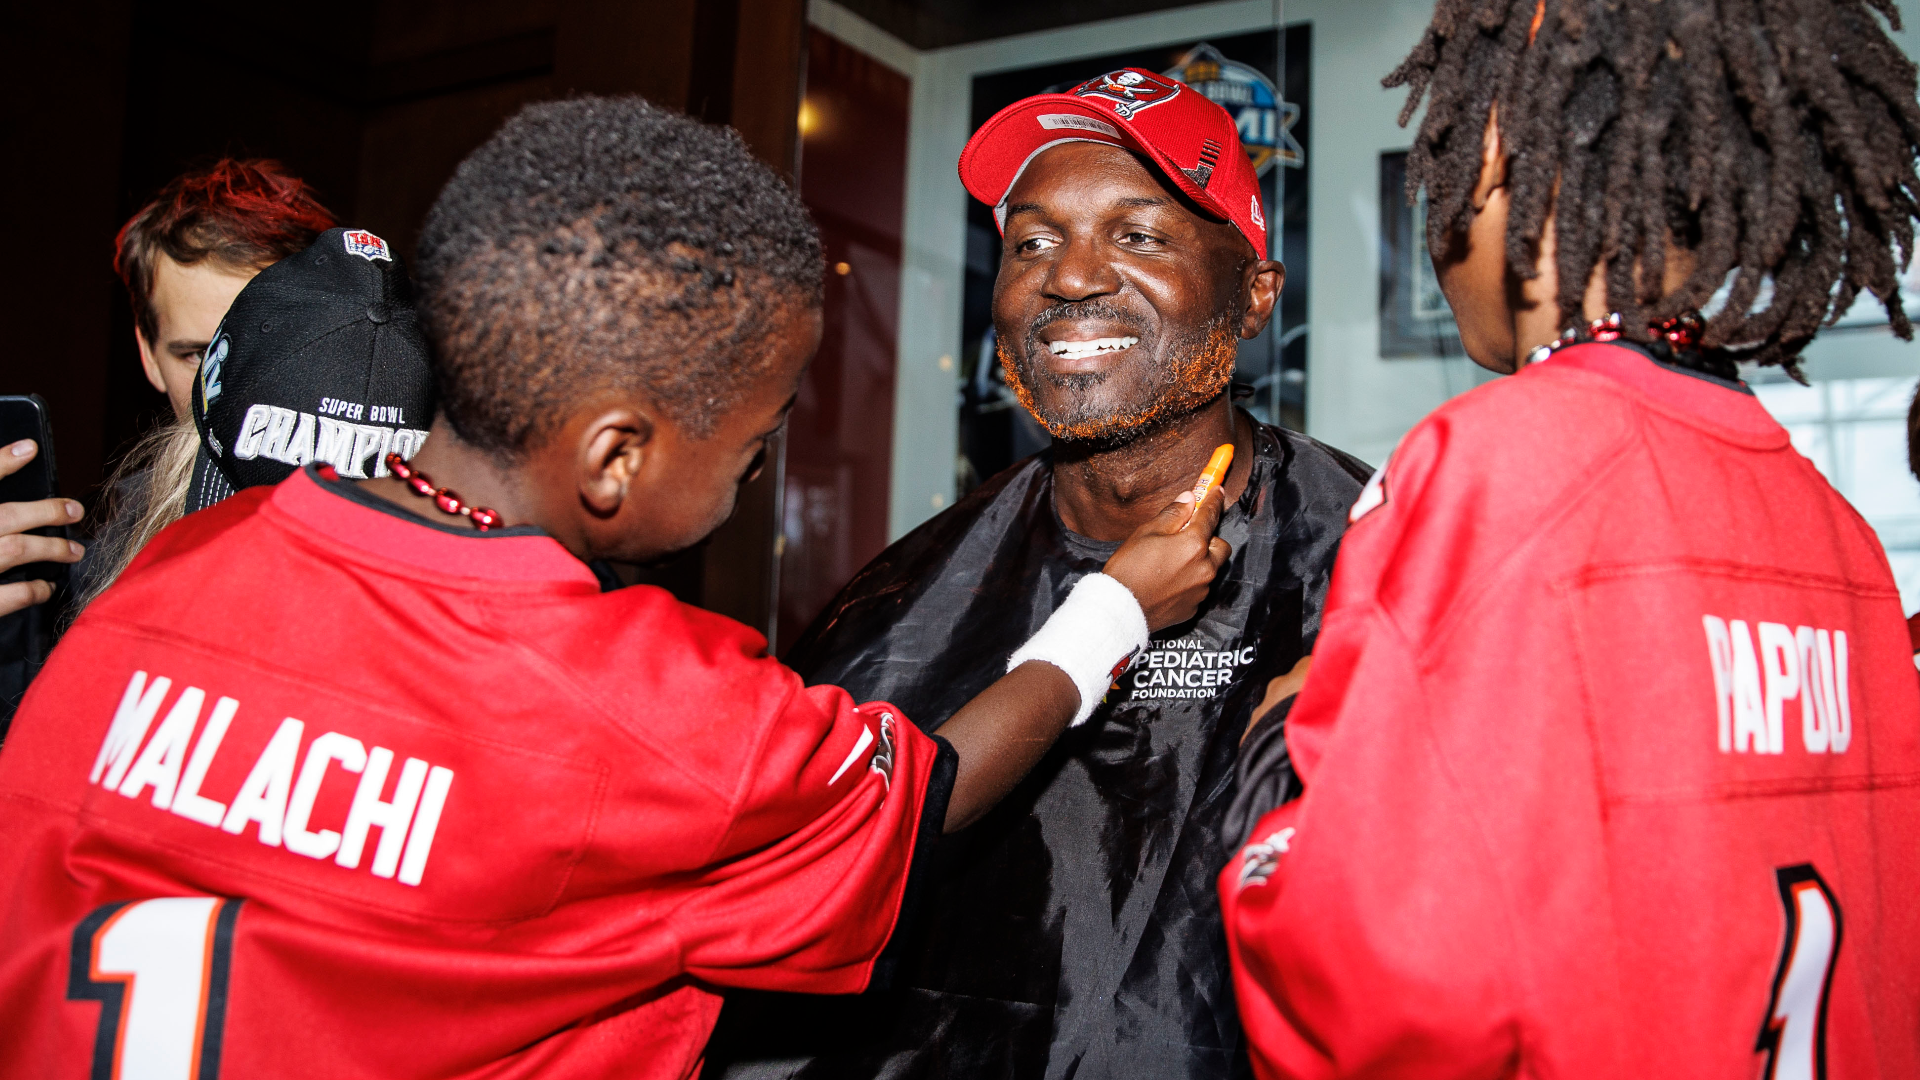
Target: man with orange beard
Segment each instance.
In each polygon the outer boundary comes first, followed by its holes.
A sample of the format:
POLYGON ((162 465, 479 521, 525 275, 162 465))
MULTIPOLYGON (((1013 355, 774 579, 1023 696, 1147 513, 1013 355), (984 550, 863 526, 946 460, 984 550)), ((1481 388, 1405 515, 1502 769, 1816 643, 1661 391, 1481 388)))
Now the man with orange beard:
POLYGON ((1368 471, 1359 461, 1236 409, 1229 388, 1239 341, 1256 337, 1271 319, 1286 269, 1271 259, 1256 178, 1226 111, 1177 82, 1131 68, 1010 106, 979 129, 959 162, 969 192, 994 207, 1005 236, 993 312, 1005 375, 1023 404, 1055 437, 1051 449, 1006 470, 880 555, 833 601, 787 659, 811 682, 836 681, 897 703, 907 716, 941 716, 999 675, 1008 653, 1082 576, 1098 571, 1122 540, 1197 478, 1221 443, 1234 445, 1220 534, 1234 549, 1196 620, 1164 631, 1121 670, 1092 721, 1068 733, 1000 806, 947 845, 945 875, 930 884, 923 921, 895 938, 893 990, 855 1000, 735 999, 713 1045, 709 1075, 856 1077, 1226 1077, 1245 1069, 1213 876, 1242 838, 1224 829, 1239 741, 1268 686, 1311 650, 1339 536, 1368 471))

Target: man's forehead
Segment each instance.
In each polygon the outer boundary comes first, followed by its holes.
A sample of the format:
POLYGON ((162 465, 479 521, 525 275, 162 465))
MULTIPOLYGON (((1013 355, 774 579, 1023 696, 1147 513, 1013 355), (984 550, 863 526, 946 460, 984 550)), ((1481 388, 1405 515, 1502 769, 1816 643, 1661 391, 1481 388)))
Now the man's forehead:
POLYGON ((1095 141, 1070 141, 1046 148, 1035 155, 1009 189, 1005 203, 1007 220, 1019 214, 1044 211, 1046 203, 1063 198, 1076 199, 1104 193, 1112 206, 1178 206, 1190 213, 1165 177, 1137 155, 1121 147, 1095 141))

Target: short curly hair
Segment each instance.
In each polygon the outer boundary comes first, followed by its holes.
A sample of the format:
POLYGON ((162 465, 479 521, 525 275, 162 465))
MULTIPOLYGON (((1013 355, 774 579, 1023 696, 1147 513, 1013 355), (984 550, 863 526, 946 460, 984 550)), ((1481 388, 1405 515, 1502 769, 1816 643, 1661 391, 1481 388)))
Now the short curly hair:
POLYGON ((459 438, 504 460, 518 459, 552 433, 581 399, 603 391, 640 392, 696 437, 706 436, 771 355, 768 336, 788 317, 821 304, 823 257, 817 230, 792 186, 752 156, 738 135, 632 97, 587 97, 526 106, 462 162, 427 216, 418 247, 419 308, 431 346, 441 412, 459 438))

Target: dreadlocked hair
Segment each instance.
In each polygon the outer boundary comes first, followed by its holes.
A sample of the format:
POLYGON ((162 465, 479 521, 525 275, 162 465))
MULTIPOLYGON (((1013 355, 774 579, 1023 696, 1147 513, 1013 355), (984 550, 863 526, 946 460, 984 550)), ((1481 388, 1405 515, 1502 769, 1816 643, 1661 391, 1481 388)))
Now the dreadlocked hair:
POLYGON ((1820 326, 1841 316, 1863 291, 1885 304, 1895 334, 1911 341, 1912 329, 1900 299, 1899 274, 1913 254, 1920 124, 1915 69, 1873 15, 1900 29, 1894 0, 1440 0, 1424 37, 1383 85, 1409 87, 1402 126, 1426 97, 1427 110, 1407 162, 1408 198, 1427 190, 1429 248, 1442 257, 1474 216, 1470 198, 1481 173, 1484 133, 1496 101, 1509 190, 1506 257, 1516 272, 1532 278, 1547 214, 1553 213, 1561 326, 1580 320, 1592 268, 1603 263, 1608 305, 1637 340, 1652 341, 1648 326, 1704 305, 1731 279, 1727 301, 1706 323, 1701 364, 1732 373, 1732 359, 1781 366, 1798 379, 1798 354, 1820 326), (1697 260, 1685 283, 1663 295, 1662 283, 1669 242, 1697 260))

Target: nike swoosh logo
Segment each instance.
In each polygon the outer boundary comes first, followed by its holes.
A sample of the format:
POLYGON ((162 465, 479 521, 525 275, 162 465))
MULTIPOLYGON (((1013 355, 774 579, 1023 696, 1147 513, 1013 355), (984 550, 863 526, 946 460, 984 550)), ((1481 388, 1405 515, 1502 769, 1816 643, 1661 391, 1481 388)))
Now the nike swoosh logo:
POLYGON ((829 786, 836 782, 874 742, 874 737, 871 730, 863 726, 860 736, 855 746, 829 781, 829 786))

